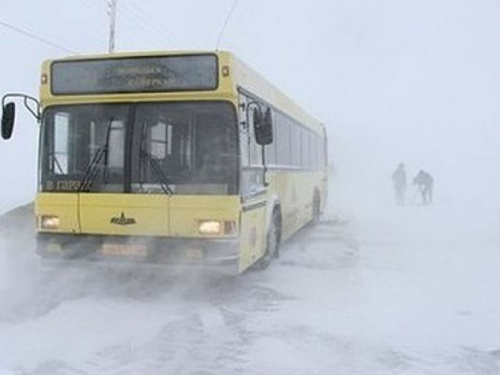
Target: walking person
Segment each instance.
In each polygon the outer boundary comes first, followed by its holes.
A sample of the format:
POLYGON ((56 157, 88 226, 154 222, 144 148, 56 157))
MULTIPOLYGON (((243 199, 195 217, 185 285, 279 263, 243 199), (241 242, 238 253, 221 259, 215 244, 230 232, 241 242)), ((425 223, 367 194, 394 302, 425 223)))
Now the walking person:
POLYGON ((405 168, 404 164, 400 163, 392 175, 392 178, 394 186, 397 204, 404 205, 405 201, 405 194, 407 187, 407 180, 405 168))
POLYGON ((434 180, 431 174, 423 170, 420 170, 413 180, 413 184, 416 185, 420 192, 422 199, 422 204, 425 205, 431 204, 433 200, 433 188, 434 180))

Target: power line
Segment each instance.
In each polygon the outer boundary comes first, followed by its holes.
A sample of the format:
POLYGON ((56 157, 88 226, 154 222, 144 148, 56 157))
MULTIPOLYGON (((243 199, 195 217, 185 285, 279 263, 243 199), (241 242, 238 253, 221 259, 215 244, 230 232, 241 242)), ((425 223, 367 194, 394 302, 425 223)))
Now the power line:
POLYGON ((80 53, 75 51, 74 51, 65 47, 38 36, 28 31, 22 29, 0 20, 0 25, 1 25, 9 29, 17 32, 32 39, 49 46, 72 54, 78 55, 80 53))
POLYGON ((218 50, 222 39, 226 28, 228 24, 230 19, 234 12, 238 4, 239 0, 234 0, 234 1, 230 10, 225 20, 219 35, 216 46, 216 50, 218 50))
POLYGON ((155 34, 160 38, 164 38, 171 41, 175 41, 176 38, 169 32, 165 29, 158 26, 158 24, 150 21, 151 17, 145 13, 143 9, 139 6, 132 0, 122 1, 121 4, 122 8, 129 16, 134 18, 148 29, 155 34), (145 22, 144 18, 149 19, 145 22))
MULTIPOLYGON (((145 36, 147 36, 149 40, 155 44, 154 41, 155 40, 160 43, 164 44, 164 39, 157 33, 152 31, 147 24, 136 16, 135 14, 127 12, 120 12, 123 19, 134 25, 135 28, 145 36)), ((129 25, 129 27, 124 28, 127 33, 128 32, 132 31, 129 25)))
MULTIPOLYGON (((169 39, 175 42, 176 41, 176 37, 167 29, 163 27, 160 27, 158 22, 154 22, 156 23, 151 23, 150 27, 151 26, 164 35, 169 39)), ((128 0, 129 6, 136 12, 144 16, 148 19, 152 18, 145 12, 144 12, 143 8, 136 3, 135 0, 128 0)))
POLYGON ((99 0, 76 0, 83 4, 88 5, 90 1, 96 8, 97 9, 101 10, 105 9, 106 3, 105 1, 99 0))

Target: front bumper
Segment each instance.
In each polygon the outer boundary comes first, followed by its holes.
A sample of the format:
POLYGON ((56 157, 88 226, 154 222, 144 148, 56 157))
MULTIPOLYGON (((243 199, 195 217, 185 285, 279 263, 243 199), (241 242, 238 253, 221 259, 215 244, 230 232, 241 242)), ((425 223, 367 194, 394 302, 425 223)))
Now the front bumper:
POLYGON ((239 260, 239 239, 189 239, 150 237, 105 236, 38 233, 37 238, 37 252, 42 258, 50 259, 99 261, 113 261, 124 262, 198 266, 209 267, 228 266, 237 268, 239 260))

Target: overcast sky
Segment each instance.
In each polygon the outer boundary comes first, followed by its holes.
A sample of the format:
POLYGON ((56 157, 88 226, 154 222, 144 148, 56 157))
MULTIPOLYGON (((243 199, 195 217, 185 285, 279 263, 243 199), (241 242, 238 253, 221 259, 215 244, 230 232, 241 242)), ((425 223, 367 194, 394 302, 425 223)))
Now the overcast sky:
MULTIPOLYGON (((465 193, 478 199, 498 201, 500 190, 500 148, 498 144, 500 132, 500 2, 496 0, 343 0, 239 0, 221 41, 220 48, 233 51, 327 125, 330 135, 331 157, 343 182, 366 187, 389 181, 392 170, 399 161, 405 161, 411 174, 421 167, 435 174, 438 189, 456 198, 465 193)), ((182 2, 170 0, 118 0, 117 50, 196 49, 213 50, 234 0, 186 0, 182 2)), ((83 54, 106 52, 108 42, 108 21, 106 0, 15 0, 2 3, 0 21, 29 32, 67 49, 83 54)), ((19 111, 13 141, 0 143, 0 166, 2 173, 0 212, 33 199, 36 188, 37 127, 34 120, 23 111, 19 111)), ((71 53, 47 45, 0 25, 0 67, 0 92, 22 92, 37 95, 41 60, 65 56, 71 53)))

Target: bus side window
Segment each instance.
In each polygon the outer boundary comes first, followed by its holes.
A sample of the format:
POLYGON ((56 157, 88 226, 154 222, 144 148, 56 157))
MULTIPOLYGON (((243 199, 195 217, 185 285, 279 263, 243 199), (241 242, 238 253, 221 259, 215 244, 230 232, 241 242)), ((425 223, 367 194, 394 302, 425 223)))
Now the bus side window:
POLYGON ((263 172, 262 167, 263 163, 262 156, 262 147, 256 143, 254 131, 254 113, 252 105, 248 106, 251 103, 256 103, 252 100, 241 93, 240 98, 240 110, 239 114, 240 128, 239 128, 241 164, 243 168, 241 175, 241 191, 243 195, 251 194, 260 191, 264 186, 263 172))
POLYGON ((302 138, 301 142, 302 146, 302 167, 309 169, 311 164, 310 151, 310 145, 309 143, 310 135, 309 131, 304 128, 301 128, 302 138))
POLYGON ((312 133, 310 138, 311 156, 311 166, 313 169, 317 169, 319 165, 317 164, 319 164, 318 160, 319 160, 318 156, 317 147, 319 137, 314 133, 312 133))
POLYGON ((250 162, 249 155, 249 137, 247 132, 246 132, 241 131, 239 135, 240 137, 240 146, 241 164, 244 168, 245 167, 249 166, 250 162))
POLYGON ((291 151, 290 144, 290 127, 288 123, 286 118, 281 114, 277 114, 276 119, 276 124, 277 132, 276 130, 277 140, 276 144, 277 152, 277 163, 282 166, 289 166, 291 159, 290 155, 291 151))
POLYGON ((262 166, 262 154, 261 147, 257 144, 254 131, 254 111, 250 110, 248 118, 249 118, 249 129, 248 127, 249 135, 249 151, 250 165, 255 166, 262 166))
POLYGON ((277 128, 276 124, 277 122, 276 118, 276 114, 273 110, 272 112, 273 120, 273 138, 274 138, 273 142, 269 145, 265 146, 266 148, 266 164, 271 164, 275 165, 278 164, 277 159, 277 145, 279 141, 277 137, 277 128))
POLYGON ((249 144, 250 141, 249 136, 249 132, 248 130, 249 126, 246 115, 247 105, 249 101, 247 97, 240 93, 239 98, 238 114, 239 128, 239 141, 241 164, 244 168, 250 165, 249 151, 250 153, 249 144))
POLYGON ((322 137, 318 137, 318 159, 319 167, 321 168, 325 166, 326 166, 325 143, 325 139, 322 137))
POLYGON ((301 128, 295 122, 291 122, 291 144, 292 150, 291 148, 292 154, 292 165, 295 167, 300 167, 301 165, 301 156, 302 152, 301 147, 301 128))

